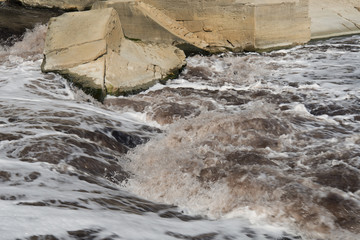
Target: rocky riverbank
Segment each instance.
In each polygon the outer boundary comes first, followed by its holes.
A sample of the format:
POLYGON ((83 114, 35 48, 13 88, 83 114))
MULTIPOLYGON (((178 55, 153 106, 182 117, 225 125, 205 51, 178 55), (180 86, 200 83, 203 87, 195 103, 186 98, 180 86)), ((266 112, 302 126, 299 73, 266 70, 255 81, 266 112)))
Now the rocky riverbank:
POLYGON ((55 1, 33 0, 10 0, 0 4, 1 29, 6 29, 0 34, 3 39, 23 31, 36 23, 45 23, 49 18, 68 11, 72 12, 50 20, 44 52, 44 60, 42 70, 46 72, 53 71, 61 74, 100 100, 107 94, 118 95, 143 89, 158 81, 174 77, 185 64, 185 55, 200 53, 214 53, 232 51, 259 51, 292 46, 305 43, 312 39, 360 33, 360 2, 356 0, 268 0, 264 1, 252 0, 193 1, 187 0, 110 0, 104 1, 88 0, 84 1, 76 0, 55 1), (16 13, 18 6, 9 11, 6 6, 10 3, 24 4, 29 15, 16 13), (23 16, 16 21, 10 19, 19 15, 23 16))

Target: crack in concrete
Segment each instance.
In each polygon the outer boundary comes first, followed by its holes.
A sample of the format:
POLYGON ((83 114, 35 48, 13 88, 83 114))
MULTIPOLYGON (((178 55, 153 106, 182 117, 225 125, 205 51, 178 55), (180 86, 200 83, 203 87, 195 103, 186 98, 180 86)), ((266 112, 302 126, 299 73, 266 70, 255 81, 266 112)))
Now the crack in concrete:
MULTIPOLYGON (((356 23, 352 20, 343 16, 339 13, 337 13, 337 15, 349 22, 353 24, 356 28, 360 30, 360 25, 356 23)), ((343 25, 350 30, 353 30, 349 28, 343 24, 341 25, 343 25)), ((359 9, 358 10, 359 12, 359 9)))
POLYGON ((85 45, 85 44, 98 42, 103 40, 105 39, 99 39, 95 40, 86 42, 82 42, 77 44, 70 45, 65 47, 56 49, 46 52, 43 53, 48 54, 55 52, 61 52, 70 48, 72 48, 78 46, 85 45))
POLYGON ((350 31, 353 30, 347 26, 345 24, 341 24, 350 31))
POLYGON ((225 40, 234 48, 235 47, 230 40, 225 40))

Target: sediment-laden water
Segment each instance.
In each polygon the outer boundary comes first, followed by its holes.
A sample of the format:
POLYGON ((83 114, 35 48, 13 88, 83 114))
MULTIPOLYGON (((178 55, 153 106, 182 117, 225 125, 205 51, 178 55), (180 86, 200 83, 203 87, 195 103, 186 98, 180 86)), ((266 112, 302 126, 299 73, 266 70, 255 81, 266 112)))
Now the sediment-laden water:
POLYGON ((359 239, 360 232, 360 36, 353 36, 316 42, 290 49, 260 54, 254 53, 188 57, 188 66, 177 79, 168 81, 166 85, 159 84, 140 94, 126 97, 108 97, 102 105, 74 87, 58 75, 41 73, 42 49, 46 26, 39 25, 12 46, 0 46, 0 231, 2 239, 352 239, 359 239))

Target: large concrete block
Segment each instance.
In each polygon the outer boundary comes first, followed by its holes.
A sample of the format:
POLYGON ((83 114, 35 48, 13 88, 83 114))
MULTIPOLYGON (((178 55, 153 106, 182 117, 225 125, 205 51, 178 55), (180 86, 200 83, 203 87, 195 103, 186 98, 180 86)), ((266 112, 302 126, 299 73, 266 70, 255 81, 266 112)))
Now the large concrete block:
POLYGON ((199 38, 190 31, 183 25, 179 23, 154 7, 138 0, 109 0, 107 1, 98 1, 93 5, 93 9, 101 9, 111 7, 115 9, 118 12, 124 33, 125 37, 134 40, 145 42, 147 42, 171 44, 180 48, 187 52, 197 52, 206 51, 209 44, 199 38))
POLYGON ((360 0, 309 0, 310 4, 309 7, 310 11, 309 12, 311 19, 311 35, 312 39, 323 38, 352 34, 360 34, 360 0))
POLYGON ((310 39, 310 19, 308 16, 307 0, 278 2, 274 0, 269 3, 261 3, 255 4, 255 13, 254 17, 255 21, 255 34, 254 38, 255 42, 255 48, 258 49, 274 48, 302 44, 308 42, 310 39))
POLYGON ((265 49, 280 46, 294 45, 304 43, 310 40, 310 20, 308 16, 308 0, 202 0, 195 1, 187 0, 142 0, 145 2, 154 6, 176 20, 180 22, 201 39, 209 43, 211 47, 221 50, 265 49), (202 25, 202 29, 198 28, 202 25))
POLYGON ((53 51, 61 51, 62 49, 66 49, 70 47, 79 46, 88 43, 97 42, 101 40, 106 40, 106 47, 110 47, 113 51, 119 51, 120 45, 120 41, 123 36, 121 25, 117 13, 114 9, 109 8, 107 9, 103 9, 91 11, 75 12, 66 13, 58 17, 51 19, 49 23, 48 32, 46 37, 44 53, 46 54, 53 51))
POLYGON ((170 77, 185 65, 185 54, 179 49, 169 44, 149 44, 141 42, 135 42, 124 38, 120 21, 117 12, 112 8, 105 8, 82 12, 66 13, 59 17, 51 19, 48 29, 44 52, 45 56, 42 65, 42 69, 45 73, 50 71, 59 73, 69 79, 99 100, 103 99, 106 93, 115 94, 119 94, 144 88, 149 86, 158 80, 162 80, 170 77))
POLYGON ((105 84, 108 91, 115 95, 130 91, 135 91, 148 88, 151 85, 158 80, 176 77, 179 70, 186 64, 184 52, 173 46, 166 44, 150 44, 128 41, 130 40, 123 40, 120 54, 112 54, 107 55, 106 73, 105 84))

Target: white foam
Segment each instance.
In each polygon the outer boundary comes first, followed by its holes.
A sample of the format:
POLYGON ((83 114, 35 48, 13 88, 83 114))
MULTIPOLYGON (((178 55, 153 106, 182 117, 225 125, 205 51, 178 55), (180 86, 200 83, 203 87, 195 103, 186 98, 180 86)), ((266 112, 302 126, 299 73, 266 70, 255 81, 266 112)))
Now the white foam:
POLYGON ((309 111, 308 111, 304 105, 305 104, 298 104, 294 106, 293 109, 294 111, 301 114, 310 115, 309 111))
MULTIPOLYGON (((354 101, 358 99, 358 82, 345 77, 358 75, 358 70, 348 73, 329 58, 318 61, 315 57, 322 57, 322 52, 309 51, 306 46, 277 52, 287 55, 283 57, 255 54, 236 56, 230 55, 205 57, 197 56, 188 59, 188 67, 202 66, 211 72, 209 79, 185 78, 186 74, 164 85, 158 84, 146 91, 145 95, 164 88, 189 88, 200 90, 238 91, 242 90, 283 95, 291 93, 300 98, 284 105, 292 109, 283 112, 277 109, 277 103, 268 104, 266 99, 257 99, 234 109, 219 102, 215 110, 203 111, 198 116, 180 120, 165 127, 149 120, 144 113, 111 111, 94 102, 83 101, 82 95, 62 78, 53 74, 42 74, 40 70, 41 46, 35 44, 45 31, 45 26, 40 26, 38 30, 28 32, 29 36, 12 49, 0 49, 7 56, 0 68, 0 104, 4 105, 3 110, 13 111, 5 117, 0 115, 2 133, 22 134, 21 139, 0 141, 0 162, 2 170, 11 173, 11 181, 1 183, 1 194, 19 197, 15 200, 0 200, 0 216, 3 220, 0 230, 4 239, 22 238, 43 234, 53 234, 60 238, 68 238, 67 231, 89 228, 102 228, 102 238, 114 234, 126 239, 175 239, 165 232, 172 232, 190 236, 214 232, 218 233, 218 239, 225 239, 225 235, 237 239, 248 239, 245 229, 250 227, 260 239, 266 239, 265 233, 279 238, 283 231, 289 231, 288 222, 292 229, 300 229, 302 236, 320 236, 316 229, 307 230, 296 223, 296 209, 292 212, 291 207, 294 202, 288 203, 278 200, 288 183, 316 192, 315 196, 327 197, 330 187, 318 187, 309 177, 296 175, 296 171, 310 172, 314 169, 308 162, 311 151, 332 144, 332 150, 354 151, 359 143, 358 122, 354 122, 352 116, 313 116, 306 107, 308 102, 321 104, 325 101, 354 101), (40 122, 45 114, 47 118, 59 111, 77 114, 65 119, 79 122, 79 128, 92 131, 108 127, 129 131, 139 131, 144 124, 160 128, 166 132, 160 134, 143 132, 138 134, 153 138, 148 144, 138 147, 126 157, 126 169, 131 172, 131 178, 125 188, 113 185, 117 190, 106 189, 96 184, 91 184, 61 172, 73 173, 78 170, 64 162, 58 164, 21 162, 14 157, 28 142, 43 136, 62 134, 47 127, 48 122, 40 122), (241 188, 251 176, 251 172, 256 166, 244 167, 248 174, 244 174, 232 187, 223 179, 210 184, 198 181, 200 171, 208 165, 215 166, 225 161, 225 154, 241 151, 252 151, 255 147, 247 142, 258 136, 256 130, 262 139, 274 140, 275 144, 255 149, 270 159, 275 158, 279 168, 264 166, 261 173, 246 191, 241 188), (177 205, 188 214, 202 214, 212 219, 187 222, 176 219, 162 218, 153 213, 139 215, 106 209, 93 202, 85 203, 79 200, 100 197, 109 197, 128 193, 123 191, 128 191, 153 201, 177 205), (353 133, 331 133, 331 137, 308 140, 304 143, 297 143, 296 134, 305 135, 316 128, 341 127, 340 119, 353 129, 353 133), (16 205, 21 202, 40 202, 54 199, 82 203, 88 208, 75 210, 53 206, 43 207, 16 205), (260 124, 240 126, 245 120, 254 121, 259 119, 274 120, 262 129, 260 124), (24 177, 35 171, 42 175, 32 182, 24 182, 24 177), (279 137, 270 132, 281 124, 288 130, 279 137), (8 121, 11 116, 33 120, 14 122, 8 121), (290 121, 301 115, 300 124, 290 121), (336 89, 338 76, 344 82, 336 89), (286 165, 293 157, 295 164, 291 167, 286 165), (277 179, 284 179, 285 183, 277 185, 277 179), (33 52, 27 46, 37 46, 33 52), (334 66, 329 71, 323 66, 334 66), (267 191, 260 187, 270 187, 267 191), (271 190, 276 185, 276 191, 271 190)), ((334 217, 315 202, 307 201, 307 193, 299 192, 306 201, 301 203, 310 209, 315 205, 315 211, 323 211, 318 220, 335 230, 327 235, 345 239, 348 235, 332 223, 334 217)), ((359 62, 359 53, 350 53, 342 56, 340 50, 326 53, 349 65, 359 62)), ((352 195, 341 194, 355 200, 360 195, 358 191, 352 195)), ((359 166, 359 157, 352 159, 351 165, 359 166)), ((79 147, 74 154, 85 153, 79 147)), ((311 220, 304 225, 312 225, 311 220)))

